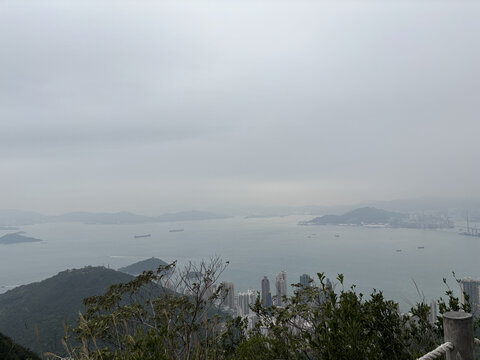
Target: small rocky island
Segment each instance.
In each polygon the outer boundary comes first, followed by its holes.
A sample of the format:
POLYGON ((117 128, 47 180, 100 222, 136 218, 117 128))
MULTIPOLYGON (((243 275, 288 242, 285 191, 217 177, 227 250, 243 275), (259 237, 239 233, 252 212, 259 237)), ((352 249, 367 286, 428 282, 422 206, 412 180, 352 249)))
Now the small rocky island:
POLYGON ((33 242, 42 242, 42 240, 31 237, 28 237, 23 235, 19 233, 10 233, 0 237, 0 245, 7 245, 20 243, 33 242))

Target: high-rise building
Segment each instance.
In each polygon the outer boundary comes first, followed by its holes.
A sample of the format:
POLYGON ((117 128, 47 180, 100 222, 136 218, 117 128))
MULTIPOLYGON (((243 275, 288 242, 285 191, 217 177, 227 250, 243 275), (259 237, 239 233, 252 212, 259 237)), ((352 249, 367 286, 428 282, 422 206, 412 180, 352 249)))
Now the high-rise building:
POLYGON ((230 308, 231 309, 235 309, 235 299, 234 284, 231 282, 222 282, 222 290, 221 292, 222 304, 230 308))
POLYGON ((334 290, 333 287, 332 283, 329 278, 326 278, 324 284, 324 289, 321 289, 318 298, 319 303, 324 303, 331 292, 334 290))
POLYGON ((268 308, 273 306, 272 296, 270 292, 267 294, 265 307, 267 307, 268 308))
POLYGON ((283 297, 287 295, 287 287, 286 272, 282 271, 277 275, 276 280, 276 305, 279 306, 283 306, 284 302, 283 297))
POLYGON ((270 293, 270 283, 268 278, 266 277, 268 276, 264 276, 261 283, 261 288, 262 304, 264 307, 268 307, 272 305, 271 302, 269 305, 267 301, 268 300, 268 296, 270 293))
POLYGON ((461 303, 464 304, 466 303, 465 295, 468 295, 468 301, 471 306, 473 315, 480 316, 480 280, 475 280, 468 278, 460 280, 461 296, 461 303))
POLYGON ((303 289, 304 288, 309 287, 311 285, 312 279, 308 274, 304 274, 300 276, 300 283, 303 289))
POLYGON ((437 305, 434 299, 430 303, 430 305, 429 320, 431 324, 435 324, 437 320, 437 305))
POLYGON ((250 305, 254 305, 256 300, 256 294, 254 290, 250 289, 245 292, 242 292, 238 293, 238 301, 239 315, 242 316, 248 316, 250 312, 250 305))

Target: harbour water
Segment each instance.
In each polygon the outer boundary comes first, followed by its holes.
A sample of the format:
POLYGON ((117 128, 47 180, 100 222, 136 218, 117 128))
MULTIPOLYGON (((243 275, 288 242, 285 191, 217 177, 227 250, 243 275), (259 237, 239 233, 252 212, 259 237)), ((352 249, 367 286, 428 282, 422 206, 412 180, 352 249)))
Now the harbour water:
MULTIPOLYGON (((323 272, 333 280, 340 273, 344 274, 347 286, 355 284, 358 291, 368 295, 374 288, 383 291, 386 297, 398 301, 404 311, 423 298, 428 302, 443 295, 446 289, 441 278, 446 278, 451 288, 458 293, 458 287, 452 275, 453 270, 457 277, 480 277, 480 242, 478 238, 459 235, 457 230, 428 230, 325 226, 298 226, 297 222, 309 217, 290 216, 271 218, 233 218, 216 220, 169 223, 128 224, 110 225, 69 223, 53 223, 20 227, 26 235, 45 240, 39 243, 26 243, 11 245, 0 245, 0 292, 4 292, 14 286, 41 280, 54 275, 60 271, 90 265, 117 268, 154 256, 168 262, 178 260, 179 265, 212 257, 219 256, 230 263, 222 278, 235 283, 235 292, 251 288, 259 290, 261 280, 265 274, 270 278, 273 290, 275 275, 286 269, 288 283, 297 283, 301 274, 306 273, 313 277, 318 272, 323 272), (134 235, 146 233, 152 236, 134 239, 134 235), (173 228, 183 228, 182 232, 169 232, 173 228)), ((12 231, 0 231, 1 236, 12 231)))

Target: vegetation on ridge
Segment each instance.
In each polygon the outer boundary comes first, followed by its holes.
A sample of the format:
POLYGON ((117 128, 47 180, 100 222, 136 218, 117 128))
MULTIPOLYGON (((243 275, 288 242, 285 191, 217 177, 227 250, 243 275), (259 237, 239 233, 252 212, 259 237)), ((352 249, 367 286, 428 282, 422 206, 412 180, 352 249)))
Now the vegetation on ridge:
POLYGON ((36 354, 20 345, 16 344, 13 340, 6 336, 0 333, 0 359, 5 360, 40 360, 40 357, 36 354))
MULTIPOLYGON (((430 351, 443 342, 441 316, 434 325, 429 320, 429 306, 422 302, 413 307, 409 314, 401 314, 397 303, 384 298, 382 292, 374 291, 368 296, 358 293, 354 286, 346 289, 343 285, 343 275, 338 276, 339 292, 326 283, 324 275, 319 272, 317 282, 304 288, 294 283, 294 296, 284 299, 285 306, 265 308, 259 298, 251 308, 257 316, 255 325, 249 329, 246 318, 234 317, 225 318, 214 313, 227 294, 221 283, 217 288, 213 286, 226 265, 215 259, 210 263, 202 263, 196 267, 192 265, 179 273, 172 271, 174 264, 144 273, 127 284, 113 286, 103 295, 85 299, 86 313, 79 317, 78 326, 70 331, 67 340, 70 358, 81 360, 173 359, 177 360, 210 359, 226 360, 235 359, 256 360, 293 359, 306 360, 379 359, 414 359, 430 351), (146 287, 161 285, 163 289, 169 285, 185 295, 150 296, 142 290, 146 287), (70 343, 75 338, 82 344, 76 347, 70 343), (192 281, 186 274, 198 274, 192 281)), ((463 307, 451 291, 447 290, 447 300, 439 300, 440 313, 452 310, 470 310, 468 303, 463 307)))
POLYGON ((108 290, 109 286, 117 283, 130 281, 134 278, 127 274, 102 267, 88 267, 83 269, 67 270, 43 281, 17 287, 0 295, 0 332, 12 338, 15 342, 40 354, 46 350, 55 352, 60 355, 64 354, 64 347, 61 340, 65 333, 63 324, 75 325, 80 310, 84 313, 85 307, 82 303, 82 298, 102 294, 108 290))

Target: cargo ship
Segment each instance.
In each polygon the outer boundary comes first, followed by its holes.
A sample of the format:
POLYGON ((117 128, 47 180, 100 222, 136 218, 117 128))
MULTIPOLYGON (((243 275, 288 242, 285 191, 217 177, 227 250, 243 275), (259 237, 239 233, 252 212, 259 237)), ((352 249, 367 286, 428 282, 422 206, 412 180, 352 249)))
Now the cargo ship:
POLYGON ((134 238, 140 238, 151 237, 151 234, 144 234, 140 235, 135 235, 134 238))

